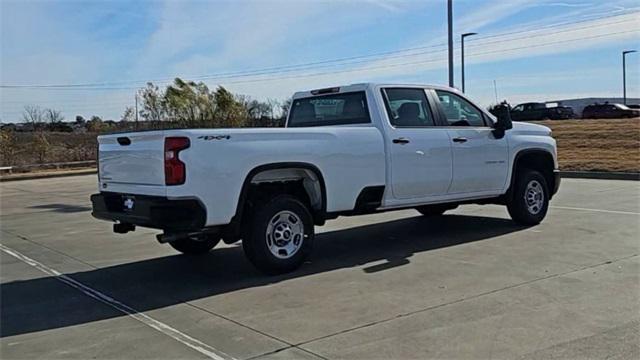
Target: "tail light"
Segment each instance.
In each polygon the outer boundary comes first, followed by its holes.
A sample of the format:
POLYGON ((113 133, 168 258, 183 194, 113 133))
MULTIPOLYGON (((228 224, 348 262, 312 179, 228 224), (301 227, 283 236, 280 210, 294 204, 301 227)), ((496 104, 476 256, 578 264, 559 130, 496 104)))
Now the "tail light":
POLYGON ((189 147, 190 143, 189 139, 185 137, 166 137, 164 145, 164 155, 165 177, 165 185, 179 185, 184 184, 186 177, 186 166, 179 158, 179 152, 189 147))

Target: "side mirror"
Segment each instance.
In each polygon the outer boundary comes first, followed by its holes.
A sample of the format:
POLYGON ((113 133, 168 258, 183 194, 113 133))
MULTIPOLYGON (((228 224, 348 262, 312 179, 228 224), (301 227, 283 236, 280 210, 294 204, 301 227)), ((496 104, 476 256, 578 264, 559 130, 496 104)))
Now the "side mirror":
POLYGON ((497 121, 494 125, 494 129, 493 131, 494 135, 497 139, 504 137, 506 131, 513 128, 512 122, 510 114, 510 109, 508 105, 504 104, 500 104, 494 108, 493 113, 496 117, 497 121))

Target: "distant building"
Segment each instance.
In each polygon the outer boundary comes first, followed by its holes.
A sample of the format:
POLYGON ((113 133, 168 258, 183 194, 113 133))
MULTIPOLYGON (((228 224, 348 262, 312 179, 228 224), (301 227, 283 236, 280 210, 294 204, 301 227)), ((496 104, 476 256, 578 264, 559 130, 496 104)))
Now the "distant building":
MULTIPOLYGON (((572 108, 577 117, 581 117, 584 108, 589 105, 596 104, 612 103, 615 104, 623 104, 623 98, 619 97, 615 98, 593 97, 591 98, 567 99, 563 100, 551 101, 547 101, 546 104, 556 104, 559 106, 567 106, 572 108)), ((640 104, 640 98, 627 98, 627 105, 636 104, 640 104)))

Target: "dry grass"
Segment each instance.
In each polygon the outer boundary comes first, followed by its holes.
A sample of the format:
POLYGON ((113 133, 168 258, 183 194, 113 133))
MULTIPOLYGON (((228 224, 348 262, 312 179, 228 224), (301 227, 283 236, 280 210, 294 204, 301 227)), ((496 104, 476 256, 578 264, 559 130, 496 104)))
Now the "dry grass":
MULTIPOLYGON (((97 144, 96 139, 97 134, 93 133, 73 133, 51 132, 43 132, 48 144, 42 163, 48 163, 92 160, 96 160, 96 148, 97 144)), ((0 165, 5 166, 9 165, 14 166, 38 164, 40 160, 34 145, 35 133, 26 132, 24 133, 15 133, 15 155, 10 159, 1 159, 0 165)))
MULTIPOLYGON (((550 127, 558 143, 558 150, 560 169, 566 170, 640 172, 640 119, 621 119, 619 120, 578 120, 542 121, 537 123, 550 127)), ((45 134, 50 145, 43 162, 53 162, 95 160, 96 148, 96 134, 50 133, 45 134)), ((34 135, 30 133, 18 133, 17 138, 17 153, 14 158, 11 165, 36 164, 38 160, 33 148, 33 141, 34 135)))
POLYGON ((557 140, 559 163, 561 170, 601 171, 640 172, 640 119, 620 119, 541 121, 536 123, 550 127, 553 131, 553 137, 557 140))

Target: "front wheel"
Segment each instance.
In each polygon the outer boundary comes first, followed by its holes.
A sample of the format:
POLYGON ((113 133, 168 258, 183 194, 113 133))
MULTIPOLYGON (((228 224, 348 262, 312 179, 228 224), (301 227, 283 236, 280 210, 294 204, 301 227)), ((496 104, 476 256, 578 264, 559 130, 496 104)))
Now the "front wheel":
POLYGON ((187 254, 194 255, 207 253, 217 245, 220 241, 220 237, 213 235, 203 235, 197 238, 193 237, 181 238, 168 243, 176 250, 182 253, 187 254))
POLYGON ((511 217, 516 223, 524 225, 536 225, 540 223, 546 215, 549 204, 549 190, 545 178, 538 171, 527 169, 517 172, 511 200, 507 204, 508 211, 511 217))
POLYGON ((302 264, 311 252, 314 235, 314 225, 312 216, 306 206, 295 197, 287 195, 280 195, 265 203, 259 203, 253 211, 247 233, 243 238, 243 248, 246 255, 253 265, 263 272, 270 274, 280 274, 295 270, 302 264))

